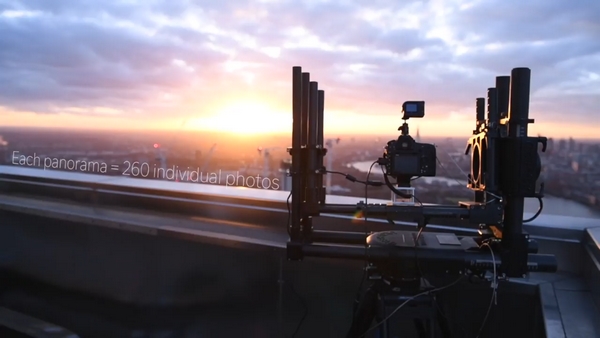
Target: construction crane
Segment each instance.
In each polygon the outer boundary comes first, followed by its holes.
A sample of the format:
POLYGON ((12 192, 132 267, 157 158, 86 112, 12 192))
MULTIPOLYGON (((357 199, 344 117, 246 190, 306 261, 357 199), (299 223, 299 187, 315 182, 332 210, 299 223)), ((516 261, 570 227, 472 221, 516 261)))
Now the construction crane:
MULTIPOLYGON (((327 162, 326 166, 327 170, 333 170, 334 151, 333 151, 335 143, 335 145, 339 144, 340 140, 339 136, 338 138, 334 140, 330 139, 327 140, 325 144, 327 149, 327 153, 326 156, 327 162)), ((331 173, 328 172, 326 175, 326 193, 329 194, 331 193, 331 173)))
POLYGON ((270 166, 270 159, 271 151, 276 150, 281 148, 279 147, 274 147, 266 148, 258 147, 257 150, 260 158, 260 156, 262 156, 264 160, 263 169, 263 177, 267 177, 271 175, 270 166))
POLYGON ((211 158, 217 146, 217 145, 215 142, 210 149, 204 160, 204 164, 203 162, 200 172, 204 172, 207 170, 210 163, 211 158))
POLYGON ((163 176, 166 175, 167 165, 166 153, 164 149, 158 143, 154 143, 154 147, 156 154, 155 160, 159 162, 160 164, 160 168, 162 169, 162 173, 161 173, 163 176))

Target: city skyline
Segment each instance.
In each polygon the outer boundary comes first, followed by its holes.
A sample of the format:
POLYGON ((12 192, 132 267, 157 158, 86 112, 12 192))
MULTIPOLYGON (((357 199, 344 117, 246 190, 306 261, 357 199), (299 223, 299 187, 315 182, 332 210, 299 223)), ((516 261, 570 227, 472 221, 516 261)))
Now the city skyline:
MULTIPOLYGON (((67 133, 72 132, 77 133, 89 131, 89 132, 110 133, 116 136, 131 133, 137 133, 142 132, 151 134, 155 133, 159 137, 178 139, 179 135, 196 135, 201 139, 204 135, 210 139, 225 139, 230 138, 233 145, 238 141, 269 140, 289 140, 291 145, 291 130, 283 131, 272 133, 241 133, 205 130, 197 130, 187 129, 183 130, 172 129, 144 129, 94 128, 94 126, 77 127, 73 128, 66 126, 18 126, 20 125, 10 126, 0 125, 0 138, 3 131, 20 130, 24 132, 49 131, 54 131, 62 133, 67 133)), ((352 142, 360 142, 371 139, 381 142, 382 146, 390 139, 396 139, 401 133, 393 128, 389 128, 383 132, 362 133, 338 132, 325 132, 324 139, 332 139, 340 138, 345 142, 352 140, 352 142)), ((418 138, 427 142, 441 142, 448 139, 466 142, 473 135, 472 132, 468 134, 451 136, 445 135, 436 135, 416 127, 410 129, 410 134, 416 141, 418 138), (421 135, 416 135, 418 131, 421 135)), ((531 137, 537 135, 546 137, 551 141, 558 142, 562 141, 566 142, 573 141, 586 144, 600 144, 600 136, 594 137, 578 137, 571 133, 563 133, 563 137, 531 132, 531 127, 528 132, 531 137)))
POLYGON ((126 3, 0 1, 0 79, 4 85, 0 93, 0 126, 26 126, 116 130, 185 130, 216 131, 247 135, 291 133, 291 66, 302 66, 325 92, 325 132, 329 134, 394 135, 400 123, 401 102, 409 100, 426 100, 426 118, 408 121, 412 131, 419 128, 423 137, 468 137, 474 127, 475 97, 485 97, 486 89, 494 85, 495 76, 508 75, 513 67, 529 67, 532 71, 530 117, 536 120, 528 132, 555 138, 597 139, 600 101, 600 26, 595 19, 600 11, 600 4, 578 1, 571 2, 531 1, 525 5, 512 1, 395 2, 381 0, 367 3, 338 1, 318 2, 272 1, 215 3, 199 5, 176 1, 156 3, 130 1, 126 3), (510 15, 513 8, 521 8, 518 16, 510 15))
MULTIPOLYGON (((168 181, 173 184, 186 183, 232 186, 272 190, 289 189, 289 181, 284 169, 289 167, 289 154, 285 151, 289 138, 266 138, 250 141, 241 137, 197 138, 192 135, 139 132, 122 133, 66 132, 0 128, 0 166, 14 166, 29 170, 34 168, 40 176, 44 171, 63 172, 52 177, 67 177, 72 174, 91 174, 168 181), (260 180, 262 188, 255 186, 260 180)), ((585 143, 575 139, 555 139, 549 138, 546 152, 539 152, 543 170, 537 183, 545 182, 545 202, 550 212, 559 215, 567 214, 579 217, 583 214, 597 216, 600 211, 600 170, 600 142, 585 143)), ((436 177, 422 178, 414 181, 423 201, 434 203, 455 202, 454 198, 470 198, 473 192, 466 187, 466 173, 470 172, 472 157, 464 152, 465 140, 439 138, 435 140, 426 138, 420 141, 436 143, 438 167, 436 177)), ((344 139, 327 146, 333 150, 325 156, 327 169, 360 177, 368 174, 373 160, 381 156, 382 148, 388 140, 384 138, 344 139)), ((364 187, 352 183, 343 176, 335 176, 327 185, 333 194, 360 196, 364 195, 364 187)), ((389 191, 372 191, 374 198, 388 198, 389 191)), ((536 200, 526 202, 529 212, 535 212, 538 208, 536 200)), ((380 170, 375 169, 373 175, 381 175, 380 170)))

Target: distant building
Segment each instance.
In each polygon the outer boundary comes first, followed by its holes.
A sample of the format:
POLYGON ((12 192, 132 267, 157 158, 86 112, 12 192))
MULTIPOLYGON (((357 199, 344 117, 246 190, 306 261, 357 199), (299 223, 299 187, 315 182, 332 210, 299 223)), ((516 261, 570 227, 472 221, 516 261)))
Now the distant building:
POLYGON ((554 149, 554 142, 553 138, 549 138, 547 144, 547 150, 548 152, 552 152, 554 149))
POLYGON ((4 140, 2 136, 0 134, 0 165, 7 164, 9 163, 8 154, 8 142, 4 140))
POLYGON ((576 144, 575 140, 571 137, 569 138, 568 149, 570 151, 575 151, 576 149, 576 144))
POLYGON ((202 164, 201 162, 202 158, 202 154, 201 150, 196 150, 194 156, 194 162, 196 166, 200 167, 202 164))
POLYGON ((571 167, 573 171, 577 173, 578 171, 579 173, 579 162, 577 161, 572 161, 571 163, 571 167))

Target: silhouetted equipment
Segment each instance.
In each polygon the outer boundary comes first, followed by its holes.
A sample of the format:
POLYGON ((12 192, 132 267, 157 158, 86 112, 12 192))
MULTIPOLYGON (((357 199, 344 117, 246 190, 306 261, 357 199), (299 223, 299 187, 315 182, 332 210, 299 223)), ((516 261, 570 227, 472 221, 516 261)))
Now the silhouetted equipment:
MULTIPOLYGON (((355 205, 326 204, 322 176, 328 171, 323 166, 323 158, 327 153, 323 141, 324 93, 301 67, 293 67, 293 122, 292 145, 288 150, 292 158, 292 200, 287 253, 289 260, 301 260, 307 256, 364 260, 369 262, 371 276, 374 270, 387 287, 377 281, 368 291, 357 310, 349 337, 362 336, 368 329, 374 317, 381 317, 386 297, 391 292, 396 299, 417 294, 422 290, 423 276, 458 275, 481 275, 488 271, 494 271, 494 278, 500 276, 521 278, 529 271, 554 272, 558 269, 554 255, 537 254, 537 244, 522 230, 524 197, 537 197, 541 203, 542 193, 536 191, 536 182, 541 170, 538 148, 540 142, 545 148, 546 137, 527 137, 527 125, 534 122, 529 117, 530 70, 526 68, 514 68, 510 76, 496 77, 496 87, 488 89, 487 98, 476 99, 476 127, 468 143, 467 154, 471 152, 471 169, 468 186, 475 194, 474 200, 451 205, 404 205, 359 203, 355 205), (313 228, 312 219, 321 213, 357 214, 384 217, 390 222, 398 220, 416 223, 419 231, 391 231, 367 234, 350 230, 346 232, 321 231, 313 228), (422 231, 432 219, 451 218, 463 220, 466 226, 479 227, 479 237, 422 231)), ((394 191, 395 187, 389 182, 388 176, 397 180, 399 186, 409 186, 412 176, 435 176, 436 158, 435 146, 415 142, 409 134, 406 119, 424 116, 424 101, 408 101, 403 106, 403 124, 400 137, 389 142, 384 155, 376 161, 385 169, 386 185, 394 191)), ((433 329, 421 325, 419 332, 433 334, 433 329)), ((379 186, 384 183, 368 181, 364 184, 379 186)))

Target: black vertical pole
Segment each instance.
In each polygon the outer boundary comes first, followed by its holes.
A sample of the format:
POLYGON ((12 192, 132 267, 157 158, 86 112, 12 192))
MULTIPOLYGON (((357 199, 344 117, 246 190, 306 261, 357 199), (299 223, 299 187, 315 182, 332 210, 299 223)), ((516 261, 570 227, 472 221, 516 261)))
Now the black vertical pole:
POLYGON ((311 208, 319 201, 316 195, 317 189, 316 171, 318 167, 318 156, 316 150, 317 146, 318 126, 318 111, 319 107, 318 94, 318 83, 311 80, 309 91, 310 95, 309 104, 309 115, 308 142, 309 154, 307 163, 308 174, 306 186, 307 190, 306 202, 311 208))
POLYGON ((509 124, 509 128, 508 132, 510 137, 527 137, 529 118, 530 83, 531 72, 529 68, 516 68, 512 70, 510 90, 510 104, 508 112, 509 124))
POLYGON ((478 124, 483 123, 485 120, 485 98, 477 98, 476 101, 476 120, 478 124))
POLYGON ((495 86, 497 93, 497 109, 500 119, 506 118, 508 113, 510 85, 510 80, 511 82, 510 76, 497 76, 496 79, 496 86, 495 86))
POLYGON ((301 187, 299 190, 299 194, 301 194, 300 205, 300 213, 302 237, 305 241, 312 228, 312 220, 306 209, 307 196, 306 195, 308 185, 307 179, 310 174, 309 172, 307 146, 310 139, 308 139, 310 118, 309 112, 310 108, 310 73, 302 73, 302 138, 301 142, 302 154, 300 164, 301 162, 302 180, 301 187))
POLYGON ((497 128, 499 121, 498 107, 497 92, 497 88, 488 88, 487 97, 487 116, 489 127, 493 129, 497 128))
POLYGON ((300 222, 301 217, 300 210, 302 198, 301 194, 302 188, 302 177, 300 176, 301 168, 300 150, 302 143, 302 127, 303 123, 302 114, 302 68, 296 65, 292 70, 293 75, 292 92, 293 119, 292 140, 292 147, 290 152, 292 157, 291 170, 292 179, 291 198, 291 224, 287 224, 290 226, 290 239, 296 242, 299 238, 301 225, 300 222))
POLYGON ((309 84, 308 128, 307 143, 306 174, 305 193, 304 214, 307 219, 303 227, 303 237, 306 239, 310 238, 312 231, 312 216, 318 215, 319 208, 318 203, 317 171, 318 159, 317 141, 318 117, 318 82, 311 81, 309 84))
MULTIPOLYGON (((318 157, 318 167, 319 169, 323 168, 323 157, 324 153, 322 152, 325 147, 324 144, 324 99, 325 95, 323 90, 318 90, 318 114, 317 141, 317 145, 321 151, 318 157)), ((323 173, 319 173, 317 177, 317 187, 319 190, 319 198, 318 202, 322 204, 325 203, 325 196, 326 192, 323 183, 323 173)))
POLYGON ((301 102, 302 122, 301 143, 301 147, 305 147, 308 142, 308 129, 309 109, 309 105, 310 95, 309 97, 310 74, 305 71, 302 75, 302 97, 301 102))
POLYGON ((486 169, 485 167, 486 175, 486 191, 496 194, 497 192, 497 185, 498 179, 496 170, 497 160, 497 147, 496 149, 498 133, 499 117, 497 107, 497 88, 488 88, 487 97, 487 115, 488 125, 487 142, 486 169))
MULTIPOLYGON (((500 120, 507 118, 508 114, 510 83, 510 76, 500 76, 496 78, 497 106, 497 110, 500 120)), ((506 126, 502 126, 499 129, 499 135, 505 137, 506 135, 506 126)))
MULTIPOLYGON (((511 191, 506 199, 506 203, 504 212, 503 243, 510 252, 508 259, 508 264, 509 270, 507 274, 510 277, 515 277, 523 274, 527 272, 527 251, 528 243, 527 238, 522 230, 524 207, 524 197, 519 191, 511 191)), ((530 77, 531 71, 527 68, 516 68, 511 71, 510 92, 510 102, 508 112, 508 137, 514 140, 513 144, 515 144, 513 157, 521 159, 519 139, 527 137, 527 130, 529 110, 530 82, 530 77)), ((518 161, 515 168, 511 171, 515 175, 523 164, 518 161)), ((512 177, 510 181, 519 181, 521 177, 512 177)))

